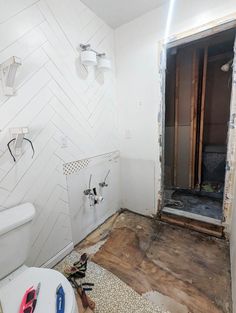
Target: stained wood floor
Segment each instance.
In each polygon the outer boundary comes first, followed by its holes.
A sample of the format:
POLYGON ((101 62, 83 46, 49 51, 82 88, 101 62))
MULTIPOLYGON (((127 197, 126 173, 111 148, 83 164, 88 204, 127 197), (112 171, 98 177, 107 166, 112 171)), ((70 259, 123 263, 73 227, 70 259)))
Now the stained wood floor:
POLYGON ((214 238, 192 231, 160 222, 129 212, 115 215, 77 246, 77 250, 87 250, 92 253, 91 260, 111 271, 140 294, 142 294, 147 298, 173 313, 231 313, 231 292, 230 269, 229 247, 226 241, 214 238))

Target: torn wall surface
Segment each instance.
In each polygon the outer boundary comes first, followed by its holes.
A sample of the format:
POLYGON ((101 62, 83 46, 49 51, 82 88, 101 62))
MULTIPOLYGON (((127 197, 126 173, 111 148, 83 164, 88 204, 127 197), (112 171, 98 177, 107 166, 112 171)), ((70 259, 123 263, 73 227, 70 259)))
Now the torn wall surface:
MULTIPOLYGON (((235 130, 232 126, 232 119, 234 118, 235 110, 235 64, 234 69, 233 75, 234 75, 232 86, 232 94, 230 107, 230 111, 231 127, 229 128, 228 137, 229 148, 227 156, 227 168, 225 189, 224 206, 224 223, 226 234, 230 232, 231 215, 232 211, 233 193, 233 183, 234 171, 235 157, 235 146, 234 142, 235 134, 235 130)), ((188 42, 192 38, 203 38, 212 34, 219 32, 220 28, 222 30, 226 29, 235 25, 235 15, 231 15, 222 19, 217 20, 214 22, 204 25, 199 28, 194 29, 171 37, 170 46, 174 46, 179 42, 188 42)), ((165 112, 165 92, 164 88, 161 88, 161 113, 165 112)), ((162 62, 160 72, 161 81, 161 85, 165 84, 165 66, 167 65, 162 62)), ((163 125, 164 121, 164 118, 162 114, 162 119, 160 119, 161 127, 159 128, 161 132, 162 143, 163 143, 164 131, 163 125)), ((163 45, 160 53, 161 55, 165 53, 166 46, 163 45)), ((160 193, 160 202, 162 202, 163 190, 163 185, 160 193)), ((164 158, 164 150, 161 150, 161 160, 165 159, 164 158)), ((163 163, 161 164, 162 176, 164 172, 163 163)), ((161 149, 163 147, 158 147, 161 149)), ((162 182, 163 184, 163 177, 162 182)))

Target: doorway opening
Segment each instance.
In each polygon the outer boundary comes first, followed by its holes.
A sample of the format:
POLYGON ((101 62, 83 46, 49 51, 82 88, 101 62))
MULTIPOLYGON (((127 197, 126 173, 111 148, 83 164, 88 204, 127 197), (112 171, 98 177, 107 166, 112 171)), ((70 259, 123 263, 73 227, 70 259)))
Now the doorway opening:
POLYGON ((221 223, 223 216, 223 203, 226 167, 227 149, 228 127, 230 116, 230 108, 232 77, 232 68, 234 53, 235 29, 230 29, 210 36, 167 49, 167 59, 165 105, 165 135, 164 158, 164 212, 168 210, 177 214, 203 219, 217 223, 221 223))

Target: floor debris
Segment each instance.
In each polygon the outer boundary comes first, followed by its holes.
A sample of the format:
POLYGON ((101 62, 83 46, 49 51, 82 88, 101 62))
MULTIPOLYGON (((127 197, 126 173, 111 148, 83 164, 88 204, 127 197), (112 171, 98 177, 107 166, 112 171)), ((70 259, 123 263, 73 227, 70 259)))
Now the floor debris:
MULTIPOLYGON (((145 296, 148 300, 159 304, 160 308, 169 311, 174 307, 182 313, 188 312, 195 313, 231 313, 231 292, 229 247, 227 241, 211 237, 189 230, 157 221, 127 211, 117 216, 115 222, 110 223, 110 230, 105 242, 101 245, 99 250, 92 256, 92 261, 113 273, 138 293, 145 296)), ((90 236, 89 236, 75 248, 78 252, 96 244, 103 239, 102 229, 109 230, 105 224, 90 236)))
MULTIPOLYGON (((93 262, 88 262, 88 267, 87 271, 86 280, 94 283, 93 290, 89 294, 96 304, 95 313, 164 313, 172 313, 168 311, 163 309, 162 309, 141 296, 130 287, 113 274, 112 273, 93 262)), ((80 254, 74 251, 55 267, 56 270, 63 272, 64 267, 72 264, 80 258, 80 254)))

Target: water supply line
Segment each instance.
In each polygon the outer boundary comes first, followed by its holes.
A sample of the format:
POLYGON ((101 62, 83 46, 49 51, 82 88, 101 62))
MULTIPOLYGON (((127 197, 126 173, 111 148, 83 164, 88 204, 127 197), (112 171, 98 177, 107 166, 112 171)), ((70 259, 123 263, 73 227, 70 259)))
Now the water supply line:
POLYGON ((110 169, 109 169, 105 177, 103 182, 99 183, 99 186, 103 188, 106 187, 108 187, 108 183, 107 185, 106 180, 110 173, 110 169))
POLYGON ((96 187, 95 187, 91 189, 92 174, 90 174, 89 183, 89 188, 85 190, 84 191, 84 195, 88 196, 90 202, 90 206, 95 206, 97 204, 101 203, 103 201, 103 197, 97 193, 96 187))

